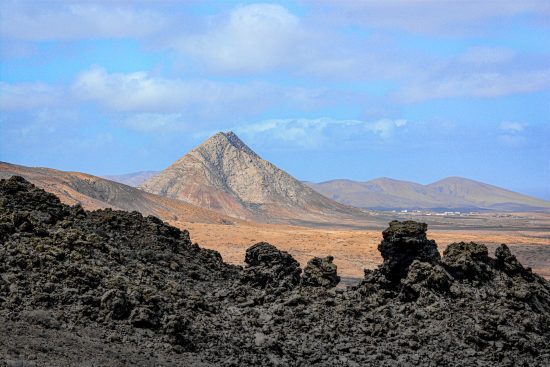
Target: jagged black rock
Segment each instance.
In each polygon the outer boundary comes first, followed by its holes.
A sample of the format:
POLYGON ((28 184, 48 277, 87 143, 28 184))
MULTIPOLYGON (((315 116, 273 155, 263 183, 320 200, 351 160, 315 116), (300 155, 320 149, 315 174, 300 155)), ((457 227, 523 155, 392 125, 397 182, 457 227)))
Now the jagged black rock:
POLYGON ((426 238, 426 224, 411 222, 391 222, 380 246, 384 261, 379 269, 367 271, 360 285, 344 289, 334 288, 338 276, 330 258, 312 260, 301 277, 299 264, 289 255, 266 243, 260 243, 247 250, 245 268, 225 264, 218 253, 192 244, 188 233, 141 214, 107 210, 88 212, 77 206, 70 207, 19 177, 0 181, 0 365, 40 366, 125 365, 156 366, 365 366, 548 366, 550 362, 550 283, 523 267, 504 244, 498 248, 492 259, 484 245, 472 243, 451 244, 440 258, 435 243, 426 238))

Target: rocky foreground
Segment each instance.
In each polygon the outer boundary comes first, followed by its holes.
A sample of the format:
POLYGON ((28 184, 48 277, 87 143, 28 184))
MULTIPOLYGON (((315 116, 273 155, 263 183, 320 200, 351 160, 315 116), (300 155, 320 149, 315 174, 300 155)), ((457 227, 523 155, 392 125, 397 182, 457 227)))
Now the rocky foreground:
POLYGON ((490 257, 484 244, 456 243, 449 245, 441 258, 434 241, 426 239, 426 224, 411 222, 390 222, 379 248, 385 262, 376 270, 367 270, 360 285, 346 289, 336 288, 339 278, 331 257, 312 259, 303 270, 292 256, 266 243, 258 243, 247 250, 244 268, 225 264, 218 253, 192 244, 188 233, 141 214, 107 210, 88 212, 77 206, 67 207, 56 198, 19 177, 0 181, 0 366, 248 366, 366 366, 550 366, 550 283, 522 266, 504 244, 490 257))

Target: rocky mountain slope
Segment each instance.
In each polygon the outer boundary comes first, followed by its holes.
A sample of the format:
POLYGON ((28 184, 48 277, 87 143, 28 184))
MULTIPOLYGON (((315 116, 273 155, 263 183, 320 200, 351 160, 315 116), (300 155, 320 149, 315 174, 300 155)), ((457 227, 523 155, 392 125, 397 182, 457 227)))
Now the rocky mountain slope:
POLYGON ((141 171, 135 172, 125 174, 115 175, 108 175, 102 176, 103 178, 130 186, 137 187, 144 182, 159 173, 158 171, 141 171))
POLYGON ((550 202, 517 193, 504 189, 472 180, 458 177, 450 177, 427 185, 423 185, 412 182, 381 178, 365 182, 360 182, 348 180, 334 180, 321 183, 306 183, 318 192, 334 200, 344 204, 358 207, 376 209, 423 209, 446 210, 488 210, 511 211, 550 211, 550 202))
POLYGON ((360 285, 344 289, 335 287, 339 279, 331 257, 312 259, 303 271, 292 256, 267 243, 258 243, 247 250, 244 268, 226 265, 215 251, 204 250, 191 242, 188 233, 167 225, 156 218, 133 213, 108 210, 89 212, 62 204, 58 199, 19 177, 0 182, 0 365, 15 366, 118 366, 129 365, 152 366, 411 366, 549 366, 550 359, 550 283, 523 267, 505 245, 500 246, 491 258, 483 244, 461 242, 450 244, 441 257, 435 243, 427 238, 427 225, 410 221, 390 223, 379 246, 384 262, 378 269, 367 271, 360 285))
POLYGON ((295 220, 303 222, 323 222, 347 219, 366 219, 367 215, 359 210, 337 203, 317 193, 268 161, 262 159, 247 146, 232 132, 220 133, 214 135, 161 172, 140 185, 141 189, 156 194, 183 201, 235 217, 264 222, 281 222, 289 220, 295 220))
POLYGON ((22 176, 39 187, 58 196, 63 202, 70 205, 79 204, 88 210, 108 208, 131 211, 137 211, 145 215, 154 215, 174 223, 179 221, 209 223, 233 223, 239 220, 183 202, 151 194, 129 186, 79 172, 68 172, 45 168, 26 167, 0 162, 0 178, 8 178, 14 175, 22 176))

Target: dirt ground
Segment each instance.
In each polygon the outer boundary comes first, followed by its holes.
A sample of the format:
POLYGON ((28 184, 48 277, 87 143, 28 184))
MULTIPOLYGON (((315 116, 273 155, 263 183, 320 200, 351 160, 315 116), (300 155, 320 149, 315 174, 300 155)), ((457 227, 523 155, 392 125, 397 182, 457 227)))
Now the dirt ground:
MULTIPOLYGON (((230 263, 242 265, 246 249, 253 244, 262 241, 266 241, 290 253, 304 266, 311 257, 332 255, 340 276, 348 278, 362 278, 364 268, 375 268, 382 260, 376 248, 382 238, 380 231, 323 229, 276 225, 227 225, 192 223, 178 223, 178 226, 189 230, 193 241, 204 247, 219 251, 225 260, 230 263)), ((438 243, 441 253, 451 242, 472 241, 488 245, 491 256, 496 246, 502 243, 509 245, 512 251, 525 266, 532 267, 534 271, 546 278, 550 278, 550 233, 546 231, 476 230, 429 230, 427 235, 438 243)))

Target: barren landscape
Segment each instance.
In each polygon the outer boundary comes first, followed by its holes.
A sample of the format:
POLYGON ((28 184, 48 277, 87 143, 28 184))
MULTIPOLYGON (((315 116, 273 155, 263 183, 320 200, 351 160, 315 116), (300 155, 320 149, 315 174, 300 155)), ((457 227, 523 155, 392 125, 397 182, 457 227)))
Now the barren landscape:
MULTIPOLYGON (((192 240, 204 247, 219 251, 225 261, 234 264, 242 265, 246 249, 257 242, 266 241, 291 254, 304 266, 314 256, 334 256, 334 262, 338 267, 339 274, 344 278, 359 279, 363 277, 363 268, 373 269, 383 261, 377 248, 381 238, 381 230, 349 230, 273 225, 224 225, 197 223, 172 223, 178 226, 189 230, 192 240)), ((499 244, 506 243, 522 263, 530 267, 540 275, 550 279, 550 236, 548 231, 472 230, 443 230, 431 229, 429 237, 437 242, 440 253, 450 244, 459 240, 486 244, 491 253, 499 244)))
POLYGON ((100 1, 96 0, 0 0, 0 367, 243 367, 442 367, 550 367, 550 42, 550 1, 404 0, 241 1, 229 0, 100 1))
MULTIPOLYGON (((225 263, 217 252, 193 244, 187 231, 181 231, 152 216, 143 217, 140 213, 108 210, 85 211, 79 206, 69 207, 19 176, 0 181, 0 322, 5 332, 0 333, 0 365, 5 366, 334 366, 350 367, 367 366, 549 366, 550 283, 523 266, 506 245, 498 246, 491 255, 484 244, 459 242, 448 246, 441 257, 435 242, 427 237, 428 225, 413 221, 392 221, 384 230, 377 248, 383 260, 375 270, 367 270, 356 286, 334 289, 342 281, 331 257, 313 256, 303 268, 292 255, 264 241, 246 248, 243 268, 225 263)), ((339 236, 322 238, 311 233, 310 241, 337 240, 339 236)), ((234 226, 226 225, 227 234, 234 226)))
POLYGON ((71 205, 78 203, 88 210, 111 207, 115 209, 137 210, 145 214, 155 215, 181 229, 190 230, 192 240, 204 247, 219 251, 226 262, 241 265, 246 248, 260 241, 270 242, 289 252, 304 266, 311 257, 333 255, 339 271, 346 283, 352 284, 363 276, 363 269, 373 269, 382 262, 376 247, 381 238, 380 231, 392 220, 414 220, 428 223, 430 230, 430 235, 438 244, 440 252, 449 244, 459 240, 485 243, 491 250, 502 243, 507 243, 522 262, 544 277, 550 278, 550 214, 545 212, 514 213, 504 212, 479 212, 444 215, 430 212, 411 212, 365 211, 360 218, 333 218, 333 223, 292 220, 288 223, 299 223, 304 225, 254 223, 234 218, 180 201, 152 194, 115 182, 76 172, 66 172, 43 168, 32 168, 0 163, 0 177, 8 178, 15 174, 24 176, 38 186, 59 196, 64 203, 71 205))

